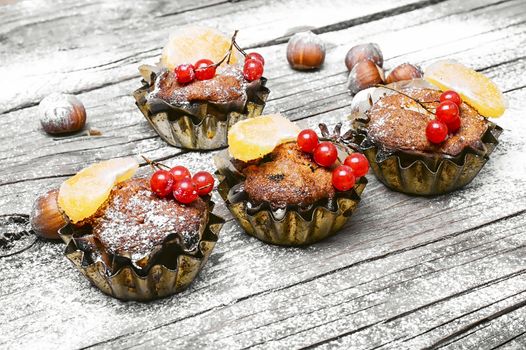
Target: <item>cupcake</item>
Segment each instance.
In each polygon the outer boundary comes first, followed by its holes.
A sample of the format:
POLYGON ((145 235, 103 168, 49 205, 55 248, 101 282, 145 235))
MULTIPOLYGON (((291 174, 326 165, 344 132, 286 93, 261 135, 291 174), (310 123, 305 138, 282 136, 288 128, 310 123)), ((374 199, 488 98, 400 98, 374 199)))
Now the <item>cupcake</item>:
POLYGON ((503 130, 486 118, 490 116, 498 116, 504 112, 502 95, 487 78, 455 62, 440 61, 429 67, 426 73, 426 80, 413 80, 399 82, 382 87, 371 88, 360 92, 353 101, 351 117, 358 134, 356 141, 368 159, 377 178, 388 187, 394 190, 415 195, 437 195, 452 191, 469 184, 482 168, 498 143, 497 139, 503 130), (480 96, 474 93, 476 84, 487 86, 486 92, 491 91, 492 96, 480 96), (502 99, 498 104, 492 98, 502 99))
POLYGON ((64 182, 58 192, 57 203, 66 225, 59 230, 59 234, 66 244, 65 254, 90 282, 105 293, 119 299, 145 301, 164 297, 184 290, 194 279, 207 260, 218 238, 223 220, 212 213, 213 205, 209 195, 213 185, 213 178, 209 173, 199 172, 190 179, 188 170, 178 166, 169 170, 159 169, 149 178, 132 178, 138 165, 132 158, 106 161, 90 166, 64 182))
POLYGON ((218 187, 219 192, 229 209, 247 233, 267 243, 289 246, 296 246, 314 243, 336 233, 342 228, 358 205, 367 181, 364 176, 368 170, 367 158, 358 153, 348 154, 351 150, 338 138, 330 139, 327 133, 321 141, 313 130, 300 130, 296 125, 280 115, 271 115, 241 122, 234 126, 229 134, 229 149, 221 152, 214 158, 222 179, 218 187))
POLYGON ((256 52, 246 53, 240 49, 235 40, 236 33, 231 39, 214 29, 203 27, 185 27, 173 32, 163 50, 161 60, 156 66, 142 65, 139 70, 143 78, 143 86, 134 92, 136 104, 158 134, 170 145, 190 149, 208 150, 226 146, 228 128, 238 121, 258 116, 262 113, 269 91, 265 86, 266 80, 263 75, 264 58, 256 52))

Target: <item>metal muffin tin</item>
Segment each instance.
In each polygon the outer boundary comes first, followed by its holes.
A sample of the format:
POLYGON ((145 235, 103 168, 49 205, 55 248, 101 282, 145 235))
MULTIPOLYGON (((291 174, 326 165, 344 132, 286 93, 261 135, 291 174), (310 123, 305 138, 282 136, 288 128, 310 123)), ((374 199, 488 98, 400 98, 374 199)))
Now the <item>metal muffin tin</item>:
POLYGON ((234 186, 241 186, 245 178, 234 168, 227 151, 221 151, 215 158, 218 169, 217 175, 220 179, 218 191, 230 211, 237 220, 246 233, 268 243, 286 246, 299 246, 311 244, 322 240, 338 232, 346 223, 360 202, 362 193, 366 186, 368 180, 362 176, 351 190, 344 192, 337 192, 335 198, 320 200, 305 208, 301 208, 296 205, 290 205, 285 208, 277 210, 272 208, 269 203, 263 203, 257 206, 251 204, 246 193, 242 190, 235 195, 243 198, 239 200, 232 200, 229 194, 234 186))
MULTIPOLYGON (((115 255, 112 260, 117 260, 124 265, 112 273, 111 269, 100 259, 93 261, 82 247, 77 238, 86 233, 85 229, 79 229, 70 223, 59 230, 60 236, 66 244, 65 255, 90 282, 107 295, 123 300, 147 301, 165 297, 182 291, 190 285, 206 262, 218 239, 219 233, 224 223, 223 219, 210 212, 208 220, 201 239, 193 252, 182 252, 173 256, 173 260, 176 261, 176 268, 172 269, 160 264, 156 264, 143 271, 132 263, 129 258, 115 255)), ((214 203, 210 202, 210 210, 211 212, 214 203)), ((159 249, 165 249, 164 245, 159 249)))
MULTIPOLYGON (((458 189, 468 184, 472 181, 488 160, 490 155, 498 144, 498 138, 503 129, 488 120, 488 128, 481 138, 481 143, 476 147, 466 147, 460 154, 453 156, 444 154, 385 149, 381 144, 376 143, 368 136, 367 127, 369 120, 367 112, 381 97, 394 92, 380 87, 364 90, 357 95, 353 101, 351 118, 353 122, 353 126, 357 133, 355 141, 369 160, 372 169, 378 179, 388 187, 396 191, 414 195, 439 195, 458 189)), ((422 80, 415 80, 391 84, 393 88, 402 89, 410 84, 413 87, 438 89, 422 80)))
POLYGON ((227 139, 228 129, 238 121, 259 116, 263 111, 270 90, 265 86, 267 80, 263 77, 257 81, 250 83, 246 89, 247 100, 239 100, 222 103, 212 102, 195 102, 180 106, 171 104, 161 99, 155 99, 147 100, 147 96, 155 79, 155 74, 153 71, 149 81, 143 80, 143 86, 132 93, 138 107, 160 137, 170 145, 182 148, 196 150, 212 150, 227 146, 227 139))

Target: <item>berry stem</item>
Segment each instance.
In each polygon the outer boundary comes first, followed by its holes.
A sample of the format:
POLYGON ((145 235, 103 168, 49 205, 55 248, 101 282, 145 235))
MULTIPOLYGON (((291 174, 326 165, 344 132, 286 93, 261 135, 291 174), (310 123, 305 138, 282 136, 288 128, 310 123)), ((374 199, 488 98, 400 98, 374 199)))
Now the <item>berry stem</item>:
POLYGON ((158 162, 153 161, 149 159, 143 155, 140 156, 151 166, 154 171, 158 169, 163 169, 160 167, 166 167, 164 168, 169 169, 171 168, 166 165, 158 162))
POLYGON ((429 101, 423 102, 425 101, 419 101, 418 99, 414 98, 411 96, 393 88, 384 85, 376 84, 373 86, 379 88, 384 88, 398 93, 414 101, 419 104, 422 108, 431 114, 434 114, 434 112, 426 107, 424 104, 425 103, 432 103, 435 101, 429 101))
POLYGON ((234 47, 239 51, 245 56, 247 55, 246 51, 245 51, 237 44, 238 43, 234 41, 234 47))
POLYGON ((227 64, 230 64, 231 55, 232 53, 232 49, 235 44, 235 39, 237 35, 238 31, 239 30, 235 30, 235 31, 232 37, 230 46, 228 51, 228 55, 227 64))
POLYGON ((235 30, 235 31, 232 37, 230 46, 228 51, 227 52, 220 61, 214 64, 213 66, 218 67, 226 60, 227 60, 227 64, 229 64, 232 51, 232 47, 234 46, 236 35, 237 37, 238 30, 235 30))

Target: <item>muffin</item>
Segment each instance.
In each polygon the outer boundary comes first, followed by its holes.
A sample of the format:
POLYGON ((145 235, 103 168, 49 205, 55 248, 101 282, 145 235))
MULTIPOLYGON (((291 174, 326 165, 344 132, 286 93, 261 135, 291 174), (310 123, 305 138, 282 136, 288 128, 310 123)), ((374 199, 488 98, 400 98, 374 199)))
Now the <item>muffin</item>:
POLYGON ((300 132, 297 126, 280 116, 264 116, 264 128, 260 125, 252 126, 249 120, 233 127, 229 140, 230 146, 229 151, 223 151, 216 156, 215 161, 222 179, 218 187, 219 192, 229 209, 247 233, 267 243, 289 246, 296 246, 314 243, 336 233, 342 228, 358 205, 362 193, 367 183, 363 168, 354 173, 348 165, 345 158, 350 151, 343 143, 333 140, 323 139, 319 141, 314 131, 309 129, 300 132), (306 132, 315 135, 315 141, 309 149, 300 139, 306 132), (232 144, 244 139, 248 144, 244 145, 245 152, 237 152, 238 145, 232 144), (319 151, 324 147, 329 148, 333 153, 319 151), (340 169, 345 178, 338 178, 340 169), (268 147, 273 142, 275 147, 268 147), (246 153, 247 148, 252 155, 246 153))
POLYGON ((269 91, 266 87, 266 79, 262 76, 264 60, 258 53, 246 53, 240 49, 235 40, 235 34, 231 39, 214 29, 203 27, 184 27, 174 32, 165 47, 160 61, 156 66, 144 65, 139 67, 143 80, 143 86, 134 92, 136 104, 158 134, 171 145, 184 148, 207 150, 226 146, 228 128, 237 121, 258 116, 262 113, 269 91))
POLYGON ((491 122, 465 101, 458 99, 454 114, 448 115, 452 101, 444 102, 444 93, 432 85, 421 80, 413 80, 365 90, 359 93, 353 102, 351 118, 359 136, 355 139, 367 157, 376 176, 380 181, 393 190, 415 195, 436 195, 452 191, 470 183, 487 161, 491 153, 498 143, 497 138, 503 130, 491 122))
POLYGON ((163 297, 182 291, 191 283, 207 260, 218 239, 218 235, 224 221, 212 213, 213 205, 207 190, 199 195, 197 187, 193 188, 191 201, 180 202, 179 183, 193 181, 187 178, 178 182, 172 178, 160 177, 159 174, 172 176, 168 170, 157 170, 151 178, 131 178, 134 170, 129 168, 109 169, 107 165, 97 167, 100 163, 83 170, 64 183, 59 190, 58 205, 69 222, 58 233, 67 245, 65 253, 68 258, 91 282, 105 293, 119 299, 145 301, 163 297), (162 182, 164 192, 158 192, 160 178, 169 180, 170 189, 162 182), (111 177, 113 173, 114 183, 104 180, 111 177), (84 195, 85 191, 93 194, 84 195))

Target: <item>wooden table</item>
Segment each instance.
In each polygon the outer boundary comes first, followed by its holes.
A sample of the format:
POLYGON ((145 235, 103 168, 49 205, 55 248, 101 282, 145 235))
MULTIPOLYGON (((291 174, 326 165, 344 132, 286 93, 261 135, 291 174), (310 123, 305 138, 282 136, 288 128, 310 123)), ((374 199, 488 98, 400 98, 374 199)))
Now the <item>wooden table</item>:
MULTIPOLYGON (((255 48, 264 55, 271 93, 265 113, 280 111, 303 126, 316 127, 318 123, 346 122, 352 98, 346 91, 346 70, 342 60, 349 47, 362 42, 376 42, 382 47, 388 68, 407 61, 424 65, 442 57, 455 58, 492 77, 509 99, 509 110, 498 122, 504 129, 500 144, 486 166, 468 187, 450 194, 431 198, 412 197, 388 190, 371 175, 360 206, 343 232, 321 243, 299 249, 270 246, 244 234, 217 197, 217 211, 228 219, 209 262, 191 287, 181 294, 151 303, 122 302, 106 296, 90 285, 62 255, 64 244, 39 241, 22 253, 0 259, 0 348, 247 348, 324 348, 397 349, 430 347, 522 349, 526 347, 526 115, 526 2, 522 0, 426 0, 376 1, 262 0, 232 2, 221 0, 139 1, 36 1, 0 0, 0 115, 0 214, 28 214, 35 197, 93 162, 109 158, 141 154, 170 165, 183 164, 194 170, 205 168, 213 170, 212 153, 187 152, 167 145, 157 136, 135 106, 131 93, 139 85, 138 64, 156 61, 172 27, 190 23, 218 26, 227 33, 240 28, 238 40, 243 47, 255 48), (87 107, 90 128, 101 130, 102 136, 49 137, 40 129, 37 103, 54 90, 77 94, 87 107), (306 73, 290 70, 284 54, 290 32, 308 25, 328 43, 326 63, 321 71, 306 73)), ((140 173, 149 172, 144 163, 140 173)))

